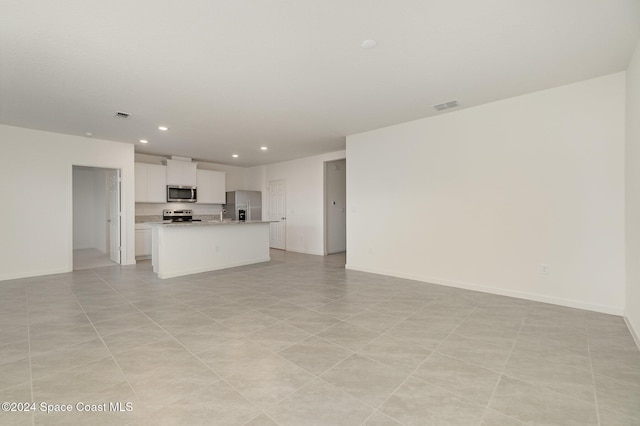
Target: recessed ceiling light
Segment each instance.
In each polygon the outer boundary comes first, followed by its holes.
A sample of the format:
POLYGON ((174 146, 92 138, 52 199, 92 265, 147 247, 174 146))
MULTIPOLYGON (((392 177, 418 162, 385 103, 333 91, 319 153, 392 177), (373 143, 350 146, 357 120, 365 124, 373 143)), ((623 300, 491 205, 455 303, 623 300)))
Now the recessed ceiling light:
POLYGON ((369 40, 365 40, 361 43, 361 47, 365 49, 369 49, 373 48, 377 46, 377 42, 376 40, 368 39, 369 40))
POLYGON ((167 131, 168 129, 168 127, 164 126, 159 126, 158 129, 162 131, 167 131))
POLYGON ((148 143, 148 140, 142 139, 140 139, 139 142, 144 144, 148 143))
POLYGON ((264 146, 263 145, 260 149, 264 151, 268 150, 268 147, 264 146))
POLYGON ((88 137, 92 137, 93 135, 93 133, 91 132, 85 132, 84 135, 88 137))
POLYGON ((233 154, 232 156, 233 158, 237 158, 240 156, 237 154, 233 154))

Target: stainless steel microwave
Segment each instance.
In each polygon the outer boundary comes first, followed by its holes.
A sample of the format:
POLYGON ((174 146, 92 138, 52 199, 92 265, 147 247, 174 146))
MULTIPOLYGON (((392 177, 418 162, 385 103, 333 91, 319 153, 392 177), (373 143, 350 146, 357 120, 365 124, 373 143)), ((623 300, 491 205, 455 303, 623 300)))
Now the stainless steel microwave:
POLYGON ((193 203, 197 202, 197 188, 194 186, 189 186, 167 185, 167 202, 176 202, 193 203))

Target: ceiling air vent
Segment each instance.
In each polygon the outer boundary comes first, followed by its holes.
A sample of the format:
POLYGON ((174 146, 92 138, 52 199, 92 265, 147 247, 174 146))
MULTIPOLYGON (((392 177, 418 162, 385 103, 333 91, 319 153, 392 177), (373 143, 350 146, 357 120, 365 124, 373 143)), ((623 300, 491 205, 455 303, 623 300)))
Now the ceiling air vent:
POLYGON ((453 100, 455 101, 451 101, 435 105, 432 107, 438 111, 441 111, 459 106, 459 105, 458 101, 453 100))
POLYGON ((121 112, 119 111, 115 113, 115 117, 118 118, 126 119, 130 117, 130 114, 125 112, 121 112))

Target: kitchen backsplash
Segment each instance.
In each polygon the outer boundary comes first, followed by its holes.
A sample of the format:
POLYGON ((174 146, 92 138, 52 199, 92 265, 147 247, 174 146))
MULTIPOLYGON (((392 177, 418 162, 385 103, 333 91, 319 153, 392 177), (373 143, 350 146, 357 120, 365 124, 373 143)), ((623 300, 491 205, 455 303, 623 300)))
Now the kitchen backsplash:
MULTIPOLYGON (((219 205, 201 205, 190 203, 166 203, 162 204, 144 203, 136 203, 135 208, 136 222, 138 222, 138 216, 159 216, 162 221, 162 212, 164 209, 179 210, 183 210, 188 209, 192 210, 194 214, 194 218, 199 218, 196 216, 213 216, 218 215, 223 206, 219 205)), ((149 220, 145 220, 142 222, 149 222, 149 220)))
POLYGON ((135 223, 161 222, 164 220, 163 219, 162 215, 136 215, 135 218, 135 223))
MULTIPOLYGON (((155 223, 163 221, 163 215, 136 215, 135 219, 135 223, 144 223, 155 222, 155 223)), ((199 219, 203 221, 208 221, 215 220, 219 219, 219 215, 199 215, 194 213, 193 219, 199 219)))

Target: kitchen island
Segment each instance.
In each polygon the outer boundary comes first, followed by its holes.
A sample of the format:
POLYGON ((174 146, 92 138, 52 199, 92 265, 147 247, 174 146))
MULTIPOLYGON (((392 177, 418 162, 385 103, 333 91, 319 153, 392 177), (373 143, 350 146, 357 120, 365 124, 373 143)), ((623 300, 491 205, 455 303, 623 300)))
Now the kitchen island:
POLYGON ((152 225, 152 259, 153 271, 162 279, 245 265, 269 261, 269 221, 225 222, 214 221, 210 222, 157 223, 152 225))

